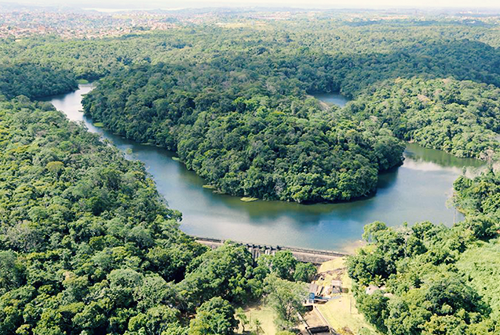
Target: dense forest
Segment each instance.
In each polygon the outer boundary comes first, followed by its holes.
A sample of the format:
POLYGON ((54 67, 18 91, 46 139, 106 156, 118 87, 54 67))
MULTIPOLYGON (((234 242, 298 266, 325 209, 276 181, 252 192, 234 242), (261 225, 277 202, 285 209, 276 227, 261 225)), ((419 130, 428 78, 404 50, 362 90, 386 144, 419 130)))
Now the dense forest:
POLYGON ((431 80, 414 79, 410 80, 398 79, 394 81, 384 83, 376 89, 364 94, 347 106, 344 112, 348 115, 355 115, 356 119, 363 120, 374 118, 381 126, 389 129, 400 139, 417 143, 425 147, 446 151, 458 157, 471 157, 491 161, 498 152, 500 142, 498 141, 500 130, 500 89, 492 85, 481 84, 470 81, 459 81, 448 78, 431 80))
POLYGON ((160 64, 148 68, 140 67, 120 72, 101 80, 98 88, 86 96, 83 102, 87 114, 122 136, 141 142, 148 142, 175 150, 185 164, 223 192, 235 195, 304 202, 347 200, 368 195, 375 191, 378 173, 400 164, 404 147, 387 128, 382 130, 374 124, 364 124, 347 117, 340 119, 321 109, 316 99, 307 99, 300 82, 293 78, 282 77, 283 72, 295 73, 295 64, 274 62, 268 57, 247 61, 245 57, 218 58, 207 64, 193 65, 189 67, 160 64))
POLYGON ((9 99, 21 95, 33 98, 42 98, 47 96, 65 93, 74 90, 78 87, 75 75, 70 71, 49 66, 41 66, 31 63, 15 63, 7 62, 0 65, 0 93, 9 99))
MULTIPOLYGON (((127 161, 117 149, 102 142, 79 125, 69 122, 61 112, 55 111, 49 103, 32 103, 24 96, 0 104, 0 295, 0 334, 7 334, 194 334, 231 334, 237 325, 233 306, 260 298, 265 292, 271 297, 277 289, 300 288, 290 291, 303 296, 303 286, 294 282, 308 281, 316 272, 312 265, 298 264, 289 252, 279 252, 274 256, 267 256, 255 263, 246 247, 229 244, 210 252, 179 230, 180 213, 167 207, 140 162, 127 161)), ((295 326, 283 318, 283 328, 295 326)))
POLYGON ((483 83, 499 84, 498 64, 500 56, 497 50, 482 43, 461 41, 446 44, 446 54, 441 53, 443 46, 437 43, 428 43, 418 49, 421 56, 412 59, 400 53, 359 55, 331 54, 306 48, 298 50, 235 50, 221 51, 211 56, 204 53, 188 65, 173 63, 143 64, 116 71, 104 78, 84 100, 85 113, 117 134, 138 141, 165 147, 176 152, 184 163, 220 191, 233 195, 311 203, 352 200, 375 193, 379 173, 402 163, 403 140, 414 141, 426 147, 444 150, 461 157, 471 157, 490 160, 497 146, 498 89, 483 83), (309 93, 340 91, 356 99, 343 109, 324 110, 314 99, 307 99, 309 93), (475 64, 464 68, 458 64, 475 64), (432 58, 424 54, 439 54, 432 58), (481 59, 472 63, 472 57, 481 59))
MULTIPOLYGON (((0 41, 0 330, 0 334, 172 334, 233 334, 236 327, 235 308, 265 296, 278 316, 278 329, 292 329, 305 292, 303 283, 315 275, 312 265, 298 263, 286 251, 254 261, 246 249, 230 243, 210 251, 179 230, 182 214, 168 207, 140 162, 127 161, 117 149, 68 120, 50 104, 33 100, 76 89, 78 80, 98 80, 95 89, 83 99, 86 114, 120 136, 174 150, 182 162, 218 190, 233 195, 309 203, 353 200, 375 193, 379 173, 401 164, 405 141, 493 163, 498 159, 500 76, 500 39, 496 27, 455 22, 351 22, 325 18, 270 21, 258 26, 244 22, 234 29, 218 25, 192 25, 168 31, 91 40, 65 40, 52 36, 0 41), (353 100, 344 107, 326 107, 310 95, 338 91, 353 100), (291 298, 284 305, 282 296, 291 298)), ((465 220, 450 228, 425 222, 393 229, 378 221, 366 226, 364 237, 368 244, 349 260, 349 273, 356 283, 357 307, 380 332, 394 334, 494 334, 500 332, 499 247, 500 175, 492 169, 472 179, 462 176, 455 183, 454 205, 465 214, 465 220), (369 284, 377 288, 372 295, 365 292, 369 284)))
POLYGON ((366 226, 363 238, 370 243, 348 261, 350 274, 357 284, 357 306, 382 334, 497 334, 500 330, 500 292, 497 284, 500 279, 499 246, 498 240, 500 216, 500 203, 499 199, 500 175, 491 170, 473 179, 462 176, 455 183, 454 204, 466 214, 465 220, 449 228, 427 222, 418 223, 411 227, 391 228, 378 221, 366 226), (373 293, 364 292, 368 284, 379 288, 373 293))

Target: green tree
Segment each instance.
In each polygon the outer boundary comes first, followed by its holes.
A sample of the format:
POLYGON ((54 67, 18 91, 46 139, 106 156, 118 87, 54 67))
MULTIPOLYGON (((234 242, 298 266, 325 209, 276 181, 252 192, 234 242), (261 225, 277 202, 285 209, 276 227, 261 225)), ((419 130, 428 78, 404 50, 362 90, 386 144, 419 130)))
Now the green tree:
POLYGON ((303 304, 307 295, 307 289, 304 283, 299 282, 297 283, 284 280, 272 274, 266 278, 265 283, 266 301, 276 313, 277 317, 275 321, 277 327, 282 330, 292 328, 297 324, 298 320, 297 313, 303 312, 303 304))
POLYGON ((240 307, 236 309, 236 316, 239 321, 242 327, 242 331, 245 332, 245 326, 246 328, 249 324, 249 320, 244 311, 241 307, 240 307))
POLYGON ((191 335, 233 335, 235 329, 238 325, 238 321, 234 318, 235 310, 227 301, 219 297, 215 297, 203 303, 197 310, 196 317, 191 321, 189 333, 191 335))
POLYGON ((317 268, 312 264, 310 263, 306 263, 298 262, 295 267, 295 272, 294 270, 293 277, 294 281, 309 282, 311 282, 314 278, 317 272, 317 268))
POLYGON ((289 280, 293 280, 295 268, 298 262, 290 251, 287 250, 283 251, 278 251, 273 255, 265 255, 258 258, 258 264, 268 268, 271 273, 275 274, 279 277, 283 279, 289 280))

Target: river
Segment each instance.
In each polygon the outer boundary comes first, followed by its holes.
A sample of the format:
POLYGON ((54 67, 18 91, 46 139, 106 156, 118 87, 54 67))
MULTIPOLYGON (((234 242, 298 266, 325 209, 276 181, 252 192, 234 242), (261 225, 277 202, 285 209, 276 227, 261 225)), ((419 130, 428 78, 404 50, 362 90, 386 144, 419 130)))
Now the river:
POLYGON ((327 104, 328 105, 336 105, 340 107, 344 107, 349 101, 346 97, 339 93, 320 93, 316 94, 313 94, 314 97, 319 100, 327 104))
POLYGON ((342 251, 350 251, 355 242, 360 240, 365 224, 378 220, 385 222, 390 226, 400 225, 404 222, 412 223, 427 220, 448 225, 460 219, 461 215, 454 208, 447 208, 446 204, 452 192, 453 181, 461 174, 464 167, 471 173, 483 164, 479 161, 470 159, 460 159, 440 151, 426 149, 413 144, 408 145, 405 153, 406 159, 402 166, 380 176, 378 193, 370 198, 348 203, 306 205, 275 201, 257 201, 248 203, 240 201, 237 197, 215 194, 211 190, 202 188, 204 181, 194 173, 186 169, 183 164, 172 159, 175 155, 164 149, 140 144, 121 138, 93 125, 80 111, 82 95, 91 91, 92 85, 81 85, 78 91, 64 95, 51 98, 50 102, 59 110, 63 111, 70 120, 84 122, 89 131, 96 132, 109 139, 123 152, 128 159, 136 159, 142 161, 155 181, 159 191, 166 199, 170 207, 179 210, 183 213, 182 230, 191 235, 265 244, 291 246, 342 251))

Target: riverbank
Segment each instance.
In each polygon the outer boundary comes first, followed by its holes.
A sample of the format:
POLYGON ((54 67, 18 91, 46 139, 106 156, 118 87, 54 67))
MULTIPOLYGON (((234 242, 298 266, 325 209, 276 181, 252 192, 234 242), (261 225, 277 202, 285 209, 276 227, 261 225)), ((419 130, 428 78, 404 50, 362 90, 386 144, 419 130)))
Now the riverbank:
POLYGON ((81 85, 78 91, 50 99, 56 108, 64 112, 70 120, 84 123, 90 132, 97 133, 110 140, 128 159, 142 161, 154 180, 158 190, 165 198, 171 208, 178 210, 183 214, 181 229, 189 235, 214 237, 223 240, 247 241, 267 245, 283 245, 325 250, 336 250, 342 253, 351 253, 352 246, 361 238, 364 225, 377 220, 385 222, 390 226, 401 225, 405 220, 410 224, 422 221, 438 222, 450 225, 461 219, 454 208, 447 208, 446 203, 452 192, 453 181, 461 174, 463 166, 474 167, 475 161, 460 159, 436 150, 425 149, 415 145, 408 145, 405 155, 406 159, 401 167, 380 175, 377 194, 370 198, 347 203, 306 205, 276 201, 262 201, 242 202, 240 198, 214 193, 211 189, 203 188, 206 182, 175 159, 177 155, 161 148, 135 143, 112 134, 105 129, 96 127, 82 114, 81 97, 92 89, 92 85, 81 85))

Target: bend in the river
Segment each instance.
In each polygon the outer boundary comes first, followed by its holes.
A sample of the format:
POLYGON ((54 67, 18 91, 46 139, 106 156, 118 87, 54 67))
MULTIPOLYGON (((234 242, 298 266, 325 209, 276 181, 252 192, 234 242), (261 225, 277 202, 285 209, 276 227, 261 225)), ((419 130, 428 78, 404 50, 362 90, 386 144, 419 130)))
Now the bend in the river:
POLYGON ((482 162, 470 159, 461 159, 440 151, 426 149, 410 143, 405 153, 406 159, 402 166, 380 176, 377 194, 373 197, 348 203, 304 205, 277 201, 258 201, 247 203, 236 197, 218 194, 202 187, 204 183, 195 173, 187 170, 182 163, 172 159, 174 154, 164 149, 140 144, 121 138, 93 125, 80 111, 82 94, 88 93, 92 89, 92 85, 81 85, 78 91, 61 96, 54 97, 50 100, 56 108, 64 112, 71 120, 84 122, 89 131, 99 133, 113 142, 130 159, 137 159, 145 163, 147 170, 153 177, 161 194, 167 199, 169 206, 183 213, 182 230, 191 235, 235 240, 239 241, 275 245, 282 245, 331 250, 348 251, 350 246, 361 237, 364 225, 377 220, 383 221, 390 225, 399 225, 405 222, 412 223, 425 220, 450 225, 462 217, 454 208, 447 208, 447 201, 451 195, 453 182, 462 172, 464 166, 470 171, 482 166, 482 162))

